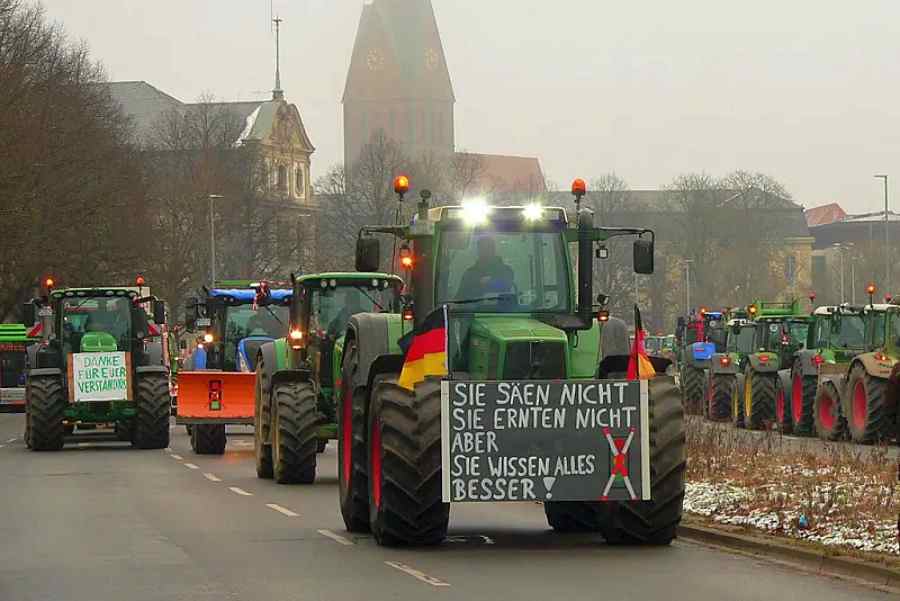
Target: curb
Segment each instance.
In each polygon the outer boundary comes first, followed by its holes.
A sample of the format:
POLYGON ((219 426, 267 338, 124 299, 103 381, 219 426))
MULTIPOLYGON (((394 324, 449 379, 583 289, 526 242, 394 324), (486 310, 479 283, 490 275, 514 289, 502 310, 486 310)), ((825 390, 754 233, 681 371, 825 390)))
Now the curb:
POLYGON ((822 553, 775 541, 762 541, 753 537, 724 532, 710 528, 691 525, 679 525, 678 536, 684 539, 721 546, 758 555, 765 555, 769 557, 798 561, 814 569, 816 573, 824 575, 835 575, 857 579, 879 586, 894 589, 900 589, 900 570, 851 557, 826 555, 822 553))

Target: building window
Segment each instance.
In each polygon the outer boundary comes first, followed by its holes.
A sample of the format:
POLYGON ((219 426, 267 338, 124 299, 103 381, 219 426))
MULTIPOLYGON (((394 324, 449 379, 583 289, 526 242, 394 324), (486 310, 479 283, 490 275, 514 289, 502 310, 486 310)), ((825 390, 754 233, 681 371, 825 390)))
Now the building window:
POLYGON ((305 198, 305 184, 304 169, 302 165, 297 165, 295 171, 295 189, 297 197, 301 198, 305 198))
POLYGON ((795 256, 791 254, 786 257, 785 266, 785 278, 789 284, 794 284, 796 276, 796 260, 795 256))
POLYGON ((280 164, 277 168, 277 187, 279 191, 283 193, 287 192, 288 188, 288 174, 286 166, 280 164))

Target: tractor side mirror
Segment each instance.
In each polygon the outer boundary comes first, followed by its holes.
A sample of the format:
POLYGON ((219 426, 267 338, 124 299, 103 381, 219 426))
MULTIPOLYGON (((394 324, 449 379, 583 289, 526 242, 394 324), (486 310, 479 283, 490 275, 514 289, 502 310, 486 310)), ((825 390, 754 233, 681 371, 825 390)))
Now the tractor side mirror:
POLYGON ((23 305, 23 323, 28 327, 33 326, 36 320, 36 313, 35 306, 34 302, 28 302, 23 305))
POLYGON ((152 305, 153 319, 156 325, 161 325, 165 324, 166 316, 165 306, 165 302, 160 300, 154 300, 152 305))
POLYGON ((379 240, 374 237, 362 237, 357 240, 355 262, 356 270, 360 272, 376 272, 380 270, 380 249, 379 240))
POLYGON ((197 310, 197 299, 188 299, 185 304, 185 326, 186 330, 193 331, 196 329, 197 310))
POLYGON ((635 273, 642 274, 654 274, 654 244, 653 240, 648 240, 638 239, 633 244, 633 261, 635 273))

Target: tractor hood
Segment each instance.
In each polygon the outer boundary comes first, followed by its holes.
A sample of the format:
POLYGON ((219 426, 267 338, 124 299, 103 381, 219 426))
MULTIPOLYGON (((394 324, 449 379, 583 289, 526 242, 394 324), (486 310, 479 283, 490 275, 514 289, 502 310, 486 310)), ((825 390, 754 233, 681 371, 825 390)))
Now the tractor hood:
POLYGON ((268 342, 272 342, 275 338, 262 336, 250 336, 239 340, 237 347, 237 355, 238 371, 245 372, 251 372, 255 371, 255 364, 258 353, 262 345, 268 342))
POLYGON ((451 326, 451 356, 454 362, 453 369, 458 370, 466 363, 465 370, 472 378, 495 379, 553 379, 567 377, 567 336, 564 331, 525 315, 480 315, 472 317, 453 317, 450 321, 459 323, 459 327, 451 326), (459 353, 452 350, 465 347, 467 352, 459 353))

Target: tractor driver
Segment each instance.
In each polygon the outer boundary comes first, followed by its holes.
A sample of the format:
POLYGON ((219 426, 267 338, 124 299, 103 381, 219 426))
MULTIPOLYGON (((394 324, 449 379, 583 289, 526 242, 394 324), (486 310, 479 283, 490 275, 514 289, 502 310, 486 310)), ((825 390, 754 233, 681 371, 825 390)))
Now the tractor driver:
POLYGON ((355 290, 345 295, 345 302, 342 308, 338 314, 329 324, 327 330, 327 334, 331 337, 335 338, 340 335, 349 322, 350 318, 354 315, 365 311, 360 302, 359 294, 355 290))
POLYGON ((514 285, 514 271, 496 254, 496 244, 494 238, 489 235, 478 239, 477 244, 477 261, 465 271, 456 298, 460 300, 476 299, 484 296, 495 295, 512 292, 514 285))
POLYGON ((247 323, 247 329, 248 335, 264 335, 274 337, 280 336, 285 328, 280 322, 272 313, 270 309, 264 306, 259 306, 253 313, 247 323), (260 330, 265 334, 257 334, 260 330))

